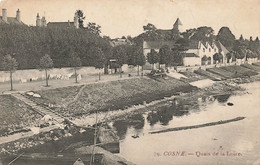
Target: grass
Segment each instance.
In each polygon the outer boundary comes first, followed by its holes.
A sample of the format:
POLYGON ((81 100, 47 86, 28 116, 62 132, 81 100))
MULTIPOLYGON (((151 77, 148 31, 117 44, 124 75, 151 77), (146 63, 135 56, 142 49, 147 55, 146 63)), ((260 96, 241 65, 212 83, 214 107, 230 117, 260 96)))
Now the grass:
POLYGON ((22 132, 27 130, 23 129, 28 126, 32 126, 37 125, 36 120, 41 118, 41 115, 37 114, 37 113, 30 109, 30 107, 16 99, 10 95, 0 95, 0 121, 1 121, 0 128, 0 136, 7 135, 9 135, 15 132, 22 132))
POLYGON ((204 79, 208 78, 207 77, 197 74, 193 72, 187 71, 183 72, 178 72, 180 73, 187 77, 186 81, 187 79, 187 82, 192 82, 204 79))
POLYGON ((256 63, 251 64, 259 67, 260 67, 260 62, 258 62, 256 63))
POLYGON ((241 66, 252 70, 258 72, 260 72, 260 66, 258 67, 257 65, 243 64, 241 65, 239 66, 241 66))
POLYGON ((223 77, 212 73, 201 69, 197 69, 199 70, 195 70, 194 73, 204 76, 214 81, 217 81, 223 79, 223 77))
MULTIPOLYGON (((144 101, 149 102, 155 100, 164 98, 166 96, 170 96, 178 92, 188 92, 197 88, 192 86, 187 83, 171 78, 166 79, 168 80, 160 79, 156 80, 145 78, 133 78, 135 79, 121 80, 108 82, 104 83, 90 84, 87 85, 82 92, 81 96, 74 102, 65 108, 56 108, 54 109, 65 116, 79 116, 82 114, 92 113, 97 110, 100 111, 123 109, 129 106, 138 104, 142 104, 144 101)), ((80 87, 68 87, 54 90, 40 91, 36 92, 42 96, 41 101, 46 104, 50 103, 54 103, 61 106, 65 102, 70 101, 76 94, 80 87)))
POLYGON ((226 66, 228 67, 223 67, 222 66, 223 70, 231 72, 234 74, 234 77, 242 77, 247 76, 245 77, 250 76, 257 75, 258 73, 254 71, 253 71, 250 69, 244 68, 246 67, 236 66, 226 66))
POLYGON ((214 74, 216 74, 223 77, 227 79, 236 77, 237 76, 233 74, 235 73, 230 72, 227 70, 225 70, 221 68, 210 68, 206 69, 206 70, 214 74))

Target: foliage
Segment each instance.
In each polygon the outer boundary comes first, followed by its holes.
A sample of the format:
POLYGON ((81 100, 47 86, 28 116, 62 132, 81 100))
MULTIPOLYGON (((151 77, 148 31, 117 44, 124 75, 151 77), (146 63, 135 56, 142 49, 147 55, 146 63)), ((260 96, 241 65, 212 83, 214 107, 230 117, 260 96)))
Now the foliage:
POLYGON ((157 52, 153 49, 151 49, 151 50, 147 55, 147 59, 150 64, 154 64, 158 62, 159 62, 159 56, 157 52))
POLYGON ((215 53, 213 56, 213 60, 218 61, 223 59, 223 55, 219 53, 215 53))
POLYGON ((1 25, 0 28, 0 68, 2 68, 3 54, 10 54, 14 56, 19 64, 19 69, 29 69, 38 68, 40 59, 44 54, 51 54, 52 56, 54 67, 65 67, 70 66, 69 61, 69 56, 71 52, 75 53, 79 56, 82 61, 82 66, 92 66, 95 64, 93 63, 95 56, 89 54, 88 51, 93 47, 97 47, 101 48, 107 58, 111 57, 111 52, 112 48, 108 40, 104 39, 99 36, 88 31, 83 29, 67 28, 52 28, 32 27, 12 25, 1 25))
POLYGON ((40 60, 40 69, 44 69, 47 70, 52 68, 53 66, 53 62, 51 58, 48 54, 45 54, 40 60))
POLYGON ((96 24, 97 23, 91 22, 89 22, 87 27, 85 28, 92 33, 97 34, 95 35, 100 35, 101 31, 101 26, 96 24))
POLYGON ((235 37, 232 33, 230 29, 227 27, 222 27, 219 31, 217 36, 217 40, 219 40, 225 47, 229 49, 232 48, 235 41, 235 37))
POLYGON ((214 30, 210 27, 205 26, 197 28, 195 32, 191 33, 194 35, 190 36, 191 41, 192 40, 201 41, 213 41, 214 39, 214 30))
POLYGON ((5 71, 14 72, 15 72, 18 66, 18 64, 15 58, 11 57, 11 55, 6 55, 5 57, 4 55, 3 62, 3 68, 5 71))
POLYGON ((159 63, 162 64, 168 64, 169 57, 172 55, 171 52, 170 48, 168 47, 170 46, 164 45, 159 49, 159 63))
POLYGON ((84 28, 84 22, 85 18, 84 14, 82 10, 77 10, 76 13, 78 17, 79 28, 84 28))
POLYGON ((153 24, 149 23, 145 26, 143 26, 143 30, 146 31, 155 31, 157 29, 153 24))
POLYGON ((81 67, 82 63, 81 64, 81 59, 79 57, 76 53, 71 53, 70 56, 69 60, 70 66, 76 68, 81 67))
POLYGON ((142 47, 136 47, 134 52, 135 56, 135 64, 139 66, 141 66, 145 65, 146 59, 143 53, 143 51, 142 47))
POLYGON ((96 57, 94 61, 94 65, 92 65, 96 68, 100 69, 104 68, 105 60, 106 60, 105 57, 104 52, 102 51, 103 50, 97 47, 93 47, 91 50, 91 54, 96 57))
POLYGON ((126 50, 124 46, 118 46, 113 48, 113 53, 112 58, 115 59, 116 59, 116 63, 121 67, 122 65, 127 63, 127 54, 126 50))

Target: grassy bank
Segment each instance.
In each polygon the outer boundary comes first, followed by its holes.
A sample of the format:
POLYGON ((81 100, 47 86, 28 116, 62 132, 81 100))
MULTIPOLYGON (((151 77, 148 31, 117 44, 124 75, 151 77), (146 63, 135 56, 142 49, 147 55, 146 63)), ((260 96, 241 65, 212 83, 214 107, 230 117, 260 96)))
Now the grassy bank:
POLYGON ((91 113, 97 110, 100 111, 112 110, 123 109, 132 105, 142 104, 144 101, 148 103, 152 101, 160 99, 166 96, 170 96, 179 92, 189 92, 198 88, 189 85, 189 84, 172 78, 155 80, 147 78, 138 78, 134 79, 114 81, 103 83, 99 83, 86 85, 81 93, 80 97, 66 107, 64 107, 65 103, 70 102, 77 93, 81 87, 69 87, 52 90, 41 91, 37 91, 42 97, 37 99, 38 102, 45 104, 54 104, 54 109, 65 116, 79 116, 82 114, 86 114, 91 113))
POLYGON ((26 131, 25 128, 31 126, 36 126, 38 122, 35 122, 41 118, 42 117, 38 113, 34 112, 31 108, 24 103, 16 99, 10 95, 0 95, 0 122, 1 120, 0 129, 0 136, 13 134, 14 133, 26 131))

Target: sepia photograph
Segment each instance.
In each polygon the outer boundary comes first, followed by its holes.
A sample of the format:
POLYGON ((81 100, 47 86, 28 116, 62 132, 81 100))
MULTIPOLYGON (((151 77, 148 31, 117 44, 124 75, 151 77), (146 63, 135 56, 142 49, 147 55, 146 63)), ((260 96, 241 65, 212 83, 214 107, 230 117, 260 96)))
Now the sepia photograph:
POLYGON ((0 165, 174 165, 260 165, 260 0, 0 0, 0 165))

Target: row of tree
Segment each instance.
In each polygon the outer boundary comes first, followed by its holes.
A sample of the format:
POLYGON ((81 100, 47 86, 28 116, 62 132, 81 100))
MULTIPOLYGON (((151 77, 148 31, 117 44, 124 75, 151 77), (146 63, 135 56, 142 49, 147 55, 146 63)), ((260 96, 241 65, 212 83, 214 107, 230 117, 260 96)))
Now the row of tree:
MULTIPOLYGON (((118 67, 120 70, 120 77, 122 77, 122 66, 125 64, 136 66, 138 66, 137 75, 139 75, 139 66, 143 66, 145 63, 145 58, 143 54, 143 51, 141 47, 129 46, 117 46, 119 47, 114 47, 112 50, 112 54, 109 56, 105 56, 105 54, 101 48, 96 47, 91 49, 91 53, 95 59, 93 59, 93 63, 92 64, 95 68, 99 69, 99 81, 101 78, 101 69, 105 68, 105 72, 108 68, 109 65, 112 70, 113 67, 116 71, 118 67), (113 61, 113 63, 110 62, 113 61)), ((12 89, 13 91, 12 79, 12 75, 14 71, 18 69, 19 63, 16 59, 10 55, 7 55, 3 57, 2 68, 4 70, 10 72, 11 91, 12 89)), ((75 80, 76 84, 78 82, 77 78, 78 76, 77 71, 82 65, 82 61, 83 61, 80 57, 76 52, 71 52, 66 60, 66 64, 67 63, 69 67, 73 67, 74 69, 75 80)), ((55 66, 55 62, 51 57, 50 55, 46 54, 40 58, 38 67, 36 68, 45 70, 46 80, 46 86, 48 86, 48 75, 47 71, 55 66)))
POLYGON ((181 53, 180 54, 180 49, 177 47, 176 47, 172 49, 167 45, 163 45, 159 50, 159 52, 156 52, 153 48, 147 55, 147 61, 151 64, 153 65, 153 71, 154 69, 154 65, 155 63, 159 63, 159 68, 161 64, 165 64, 165 67, 168 68, 170 66, 179 66, 183 64, 183 57, 181 53))

